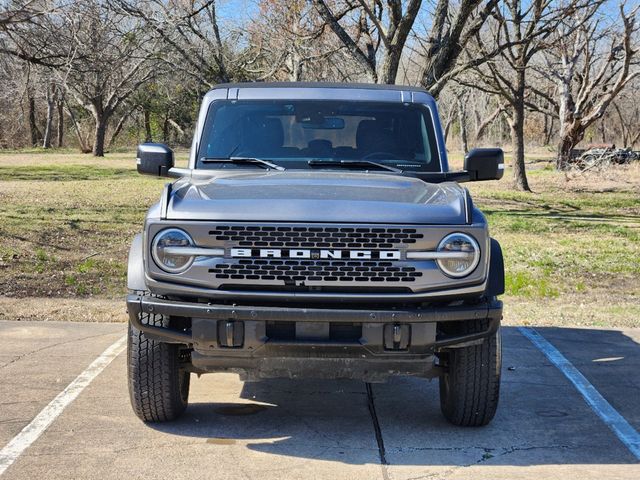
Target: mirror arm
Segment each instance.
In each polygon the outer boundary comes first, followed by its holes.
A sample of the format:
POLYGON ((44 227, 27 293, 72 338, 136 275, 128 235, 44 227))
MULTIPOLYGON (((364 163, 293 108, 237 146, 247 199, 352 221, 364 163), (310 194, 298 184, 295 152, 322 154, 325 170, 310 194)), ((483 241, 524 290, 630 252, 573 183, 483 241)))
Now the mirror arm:
POLYGON ((463 170, 460 172, 466 174, 465 179, 461 180, 458 180, 458 182, 472 182, 477 181, 477 172, 473 171, 463 170))
POLYGON ((461 170, 460 171, 444 172, 404 172, 401 174, 403 175, 417 178, 426 182, 435 183, 439 183, 447 181, 453 181, 461 183, 471 181, 472 179, 469 171, 461 170))
POLYGON ((174 168, 169 169, 167 173, 167 176, 171 178, 176 178, 191 177, 192 173, 192 170, 188 168, 172 167, 174 168))
POLYGON ((451 181, 455 181, 459 183, 474 181, 475 179, 471 172, 464 170, 458 170, 460 171, 447 172, 446 176, 446 180, 451 181))

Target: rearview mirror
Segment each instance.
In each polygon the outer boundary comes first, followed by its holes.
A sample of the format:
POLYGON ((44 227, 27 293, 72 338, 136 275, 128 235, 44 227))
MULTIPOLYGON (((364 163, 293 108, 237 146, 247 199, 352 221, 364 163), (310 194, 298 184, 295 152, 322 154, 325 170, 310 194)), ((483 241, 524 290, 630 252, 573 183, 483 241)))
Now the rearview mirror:
POLYGON ((471 181, 498 180, 504 175, 504 155, 502 149, 498 148, 475 148, 468 152, 464 160, 464 169, 468 172, 471 181))
POLYGON ((315 123, 313 118, 303 119, 300 123, 303 129, 308 129, 328 130, 335 129, 345 129, 345 122, 343 118, 337 117, 325 117, 317 122, 319 123, 315 123))
POLYGON ((137 156, 136 160, 138 173, 142 174, 159 176, 164 177, 169 176, 169 171, 174 165, 174 153, 169 147, 163 144, 153 143, 145 143, 139 145, 137 151, 137 156))

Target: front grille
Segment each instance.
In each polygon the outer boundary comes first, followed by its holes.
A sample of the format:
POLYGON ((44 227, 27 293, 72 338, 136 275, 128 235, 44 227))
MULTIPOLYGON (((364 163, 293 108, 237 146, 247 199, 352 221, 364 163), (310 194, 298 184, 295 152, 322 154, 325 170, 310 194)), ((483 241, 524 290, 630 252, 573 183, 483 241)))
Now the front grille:
POLYGON ((415 267, 399 266, 392 262, 378 261, 298 260, 258 259, 242 259, 234 263, 225 263, 219 264, 209 270, 217 279, 246 280, 283 281, 287 284, 296 284, 309 281, 340 282, 415 282, 417 278, 422 276, 422 272, 417 271, 415 267))
POLYGON ((218 241, 231 242, 240 247, 309 248, 391 248, 395 246, 412 244, 424 237, 413 228, 360 227, 306 227, 288 226, 284 227, 266 226, 236 226, 222 225, 208 232, 218 241))

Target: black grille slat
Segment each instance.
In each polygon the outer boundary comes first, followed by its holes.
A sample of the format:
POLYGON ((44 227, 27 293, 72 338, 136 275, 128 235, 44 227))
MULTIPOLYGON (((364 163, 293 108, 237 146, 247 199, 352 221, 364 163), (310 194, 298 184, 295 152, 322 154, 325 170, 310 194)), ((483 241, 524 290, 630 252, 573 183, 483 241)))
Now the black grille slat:
POLYGON ((336 248, 344 248, 345 244, 349 248, 388 248, 415 243, 417 239, 423 238, 423 234, 417 233, 416 229, 406 228, 380 228, 322 227, 282 227, 258 226, 219 226, 209 232, 216 240, 226 242, 241 242, 241 246, 254 247, 271 247, 336 248))
POLYGON ((218 279, 227 279, 230 275, 233 279, 262 280, 273 280, 275 275, 279 281, 355 281, 359 282, 389 280, 394 277, 396 281, 413 282, 423 274, 412 267, 398 267, 390 262, 358 261, 336 261, 324 260, 316 262, 307 260, 245 259, 233 263, 222 263, 208 270, 218 279))

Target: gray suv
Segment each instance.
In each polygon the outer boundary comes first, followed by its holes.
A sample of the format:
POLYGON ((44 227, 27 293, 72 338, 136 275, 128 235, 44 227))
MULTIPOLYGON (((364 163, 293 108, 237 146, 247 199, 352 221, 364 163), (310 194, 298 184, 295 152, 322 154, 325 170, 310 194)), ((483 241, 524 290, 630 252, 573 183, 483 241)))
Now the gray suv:
POLYGON ((489 236, 487 221, 459 182, 501 179, 504 167, 501 149, 474 149, 466 157, 463 171, 449 171, 443 134, 434 100, 425 90, 401 86, 291 83, 220 84, 204 96, 186 169, 174 167, 174 153, 164 144, 143 144, 138 147, 137 166, 139 173, 177 178, 166 185, 159 201, 149 209, 142 232, 134 238, 129 255, 127 304, 129 315, 128 370, 130 395, 134 411, 144 422, 176 419, 187 407, 190 373, 237 372, 245 382, 271 378, 347 378, 379 383, 396 374, 440 379, 440 406, 445 417, 455 425, 480 426, 492 420, 498 404, 501 362, 500 327, 502 304, 497 298, 504 290, 503 260, 499 244, 489 236))

